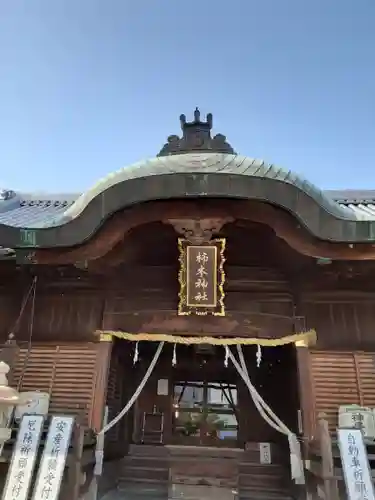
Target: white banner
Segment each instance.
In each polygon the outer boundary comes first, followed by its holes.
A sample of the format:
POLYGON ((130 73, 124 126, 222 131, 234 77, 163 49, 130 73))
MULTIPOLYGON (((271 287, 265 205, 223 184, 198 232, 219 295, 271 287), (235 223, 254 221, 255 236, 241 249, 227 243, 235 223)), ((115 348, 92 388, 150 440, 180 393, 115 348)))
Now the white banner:
POLYGON ((36 482, 33 494, 33 500, 57 500, 59 493, 65 467, 66 459, 69 448, 74 422, 74 417, 68 416, 53 416, 50 425, 42 457, 36 482))
POLYGON ((363 440, 363 436, 360 429, 346 429, 340 428, 337 432, 342 465, 348 498, 350 500, 375 500, 374 490, 366 448, 363 440))
POLYGON ((44 422, 44 416, 40 415, 25 415, 22 419, 18 433, 2 497, 3 500, 27 500, 35 465, 42 431, 44 422))

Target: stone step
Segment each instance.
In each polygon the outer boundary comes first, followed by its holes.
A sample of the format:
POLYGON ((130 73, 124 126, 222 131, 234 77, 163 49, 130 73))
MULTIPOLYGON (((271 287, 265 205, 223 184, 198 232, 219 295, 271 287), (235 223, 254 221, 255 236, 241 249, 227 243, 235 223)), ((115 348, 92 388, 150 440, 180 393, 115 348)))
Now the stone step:
POLYGON ((224 486, 231 486, 237 484, 238 470, 237 463, 231 460, 223 461, 216 459, 204 460, 203 458, 198 460, 190 460, 172 461, 170 469, 170 479, 172 483, 216 484, 224 486))
POLYGON ((294 498, 287 494, 282 494, 282 493, 274 495, 274 494, 265 493, 257 492, 253 492, 248 495, 244 494, 239 494, 236 500, 294 500, 292 499, 294 498))
POLYGON ((130 490, 117 490, 116 494, 117 496, 112 497, 107 500, 146 500, 144 499, 151 500, 168 500, 168 492, 166 491, 160 492, 156 491, 136 490, 130 490))
POLYGON ((177 485, 175 484, 170 486, 169 493, 169 500, 237 500, 237 489, 219 487, 215 486, 197 485, 177 485))
POLYGON ((120 492, 116 489, 108 492, 103 495, 98 496, 98 500, 127 500, 126 496, 122 493, 120 492))
POLYGON ((239 461, 235 458, 228 458, 216 456, 196 455, 190 455, 178 454, 180 455, 169 456, 169 463, 188 462, 200 462, 223 463, 234 463, 239 464, 239 461))
POLYGON ((269 475, 253 474, 255 475, 239 475, 238 481, 239 487, 266 487, 269 489, 277 489, 287 484, 287 482, 284 475, 275 476, 269 475))
POLYGON ((287 468, 281 465, 275 464, 270 464, 266 465, 262 464, 255 464, 246 462, 246 463, 243 462, 239 464, 238 469, 240 474, 256 473, 257 474, 284 474, 289 472, 287 468))
POLYGON ((165 491, 161 492, 153 490, 149 491, 141 489, 137 489, 126 488, 123 490, 118 489, 108 492, 103 496, 98 497, 98 500, 140 500, 144 499, 151 500, 167 500, 169 494, 165 491))
POLYGON ((185 446, 169 445, 165 447, 168 450, 170 457, 174 460, 179 457, 188 457, 202 459, 209 459, 209 458, 226 460, 231 459, 239 461, 245 452, 241 449, 208 447, 192 446, 185 446))
POLYGON ((124 457, 122 461, 123 467, 133 467, 158 468, 162 468, 169 469, 169 461, 167 457, 159 457, 138 455, 134 456, 128 456, 124 457))
POLYGON ((253 489, 249 490, 239 490, 238 500, 292 500, 292 496, 287 492, 282 491, 276 492, 259 491, 255 491, 253 489))
POLYGON ((151 487, 156 487, 154 488, 162 487, 168 484, 164 479, 142 478, 133 477, 131 478, 127 478, 121 481, 121 480, 118 482, 125 483, 151 485, 151 487))
POLYGON ((127 465, 123 470, 121 474, 120 479, 140 479, 151 480, 164 481, 168 482, 169 476, 169 469, 161 467, 148 467, 131 465, 127 465))
POLYGON ((132 444, 129 448, 128 456, 135 456, 158 457, 167 457, 169 453, 167 448, 162 445, 136 445, 132 444))
POLYGON ((130 498, 128 499, 135 498, 140 498, 138 499, 146 498, 151 500, 156 499, 160 500, 168 498, 168 484, 164 482, 159 482, 151 480, 138 480, 135 478, 131 479, 128 479, 124 481, 120 481, 118 487, 118 493, 125 495, 130 498))

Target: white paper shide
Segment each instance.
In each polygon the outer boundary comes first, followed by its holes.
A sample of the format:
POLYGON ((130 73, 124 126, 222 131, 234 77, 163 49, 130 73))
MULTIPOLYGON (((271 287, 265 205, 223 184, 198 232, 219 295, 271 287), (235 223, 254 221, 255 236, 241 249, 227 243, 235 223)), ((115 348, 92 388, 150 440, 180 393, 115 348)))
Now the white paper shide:
POLYGON ((55 500, 58 498, 66 460, 67 453, 69 448, 74 421, 74 417, 64 416, 54 416, 51 421, 45 446, 41 461, 33 496, 33 500, 55 500))
POLYGON ((374 490, 371 475, 366 448, 364 444, 362 433, 360 429, 338 429, 338 437, 342 463, 348 496, 349 500, 375 500, 374 490))
POLYGON ((42 430, 44 422, 44 417, 40 415, 25 415, 22 419, 17 438, 3 494, 3 500, 27 500, 28 494, 35 464, 42 430))

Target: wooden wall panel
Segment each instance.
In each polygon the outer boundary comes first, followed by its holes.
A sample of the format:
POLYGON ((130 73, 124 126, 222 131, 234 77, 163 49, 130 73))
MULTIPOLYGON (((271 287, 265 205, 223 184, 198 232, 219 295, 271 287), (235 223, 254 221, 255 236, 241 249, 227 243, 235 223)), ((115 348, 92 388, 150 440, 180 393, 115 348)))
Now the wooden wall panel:
POLYGON ((315 417, 317 420, 319 413, 325 413, 332 429, 337 426, 337 414, 339 405, 360 404, 356 371, 353 353, 312 351, 310 356, 312 368, 313 390, 315 402, 315 417))
POLYGON ((320 413, 325 413, 332 431, 337 427, 338 419, 338 406, 355 404, 375 408, 375 353, 332 351, 311 351, 310 356, 314 401, 314 408, 315 422, 320 413))
POLYGON ((20 312, 21 306, 21 301, 19 293, 9 293, 9 294, 0 296, 0 337, 1 341, 6 341, 10 333, 13 332, 16 325, 17 318, 20 312))
MULTIPOLYGON (((147 290, 162 291, 172 296, 177 296, 179 286, 177 277, 178 273, 178 263, 177 256, 173 256, 170 261, 170 265, 164 265, 159 262, 155 265, 119 265, 106 281, 106 285, 113 290, 127 292, 127 288, 123 283, 131 283, 131 291, 137 293, 147 290)), ((265 265, 261 266, 257 265, 245 265, 243 266, 233 265, 228 260, 225 265, 226 278, 224 287, 226 292, 243 290, 248 291, 272 291, 277 292, 290 290, 290 286, 284 274, 278 269, 265 265)))
POLYGON ((232 335, 276 337, 290 334, 294 330, 293 301, 288 282, 279 270, 270 267, 252 266, 226 266, 225 303, 227 313, 225 318, 205 317, 182 317, 177 315, 179 286, 177 278, 178 270, 176 266, 127 266, 119 266, 116 272, 116 276, 110 283, 112 288, 107 290, 103 318, 103 325, 105 329, 121 330, 133 332, 157 332, 206 333, 222 335, 232 335))
POLYGON ((375 352, 373 353, 361 353, 357 354, 355 360, 357 365, 357 369, 359 373, 359 397, 361 405, 370 407, 375 409, 375 352))
POLYGON ((38 344, 32 346, 29 355, 26 348, 21 349, 14 369, 14 386, 23 391, 42 391, 50 394, 50 413, 54 414, 58 413, 77 414, 84 412, 86 425, 91 426, 92 422, 93 403, 98 371, 99 349, 100 344, 87 343, 85 344, 49 345, 38 344))
POLYGON ((368 296, 364 295, 361 298, 349 297, 345 299, 332 296, 324 300, 317 299, 309 301, 303 301, 301 309, 301 313, 305 318, 307 327, 316 329, 318 336, 318 347, 330 349, 349 349, 353 350, 364 349, 375 350, 375 339, 373 326, 375 323, 375 301, 373 296, 369 294, 368 296))
POLYGON ((108 297, 103 316, 103 323, 106 329, 120 330, 132 332, 147 332, 180 333, 196 332, 224 335, 279 337, 293 333, 295 326, 293 315, 293 303, 291 297, 286 294, 271 294, 267 293, 259 294, 236 292, 228 293, 225 299, 226 309, 226 318, 219 318, 211 316, 177 316, 177 295, 169 297, 167 293, 151 292, 144 292, 138 295, 134 292, 130 295, 108 297))
MULTIPOLYGON (((169 294, 168 291, 163 292, 147 290, 137 293, 132 289, 125 293, 107 297, 106 304, 105 314, 111 313, 116 314, 137 311, 177 311, 178 303, 178 294, 169 294)), ((266 313, 290 316, 292 313, 292 300, 290 295, 283 294, 240 292, 233 291, 227 293, 225 297, 226 310, 234 312, 259 313, 259 314, 266 313)))
MULTIPOLYGON (((103 306, 104 301, 100 296, 93 294, 82 295, 66 293, 61 294, 37 295, 35 303, 35 310, 33 322, 33 338, 38 340, 57 341, 58 339, 71 340, 79 338, 81 340, 93 340, 93 334, 97 329, 101 327, 103 306)), ((27 339, 30 331, 31 313, 29 306, 20 325, 20 333, 17 338, 27 339)))

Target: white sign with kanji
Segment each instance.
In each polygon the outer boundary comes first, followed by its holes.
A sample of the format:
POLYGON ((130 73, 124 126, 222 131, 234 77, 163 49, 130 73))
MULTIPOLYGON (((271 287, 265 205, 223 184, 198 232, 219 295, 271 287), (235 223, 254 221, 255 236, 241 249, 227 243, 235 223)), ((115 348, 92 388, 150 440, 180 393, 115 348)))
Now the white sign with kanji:
POLYGON ((39 444, 44 422, 44 416, 40 415, 24 415, 21 421, 8 473, 7 478, 2 497, 3 500, 27 500, 38 451, 39 444))
POLYGON ((346 429, 340 428, 337 432, 342 465, 348 498, 350 500, 375 500, 374 489, 371 476, 371 471, 361 429, 346 429))
POLYGON ((74 421, 74 417, 68 416, 53 416, 50 425, 46 442, 43 453, 33 494, 33 500, 57 500, 59 494, 65 466, 67 454, 69 449, 74 421))
POLYGON ((259 442, 260 459, 260 463, 262 464, 266 464, 268 465, 272 463, 271 452, 271 448, 270 443, 262 442, 260 444, 259 442))

